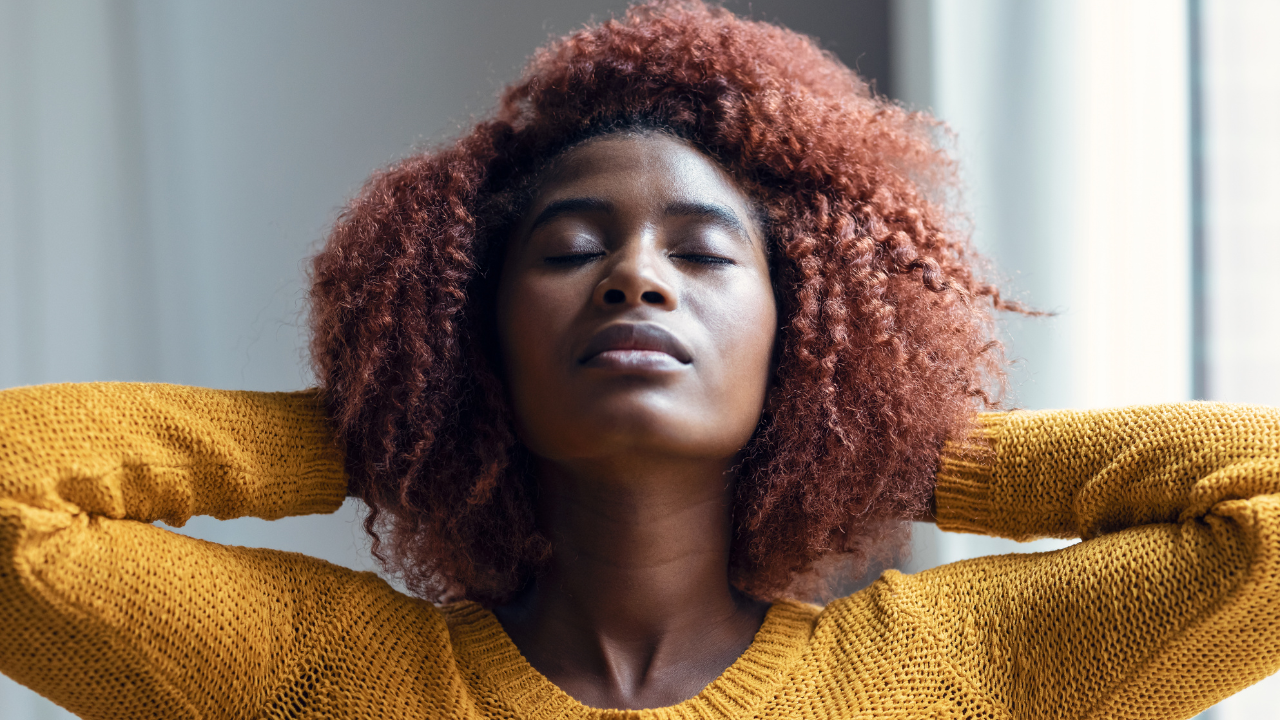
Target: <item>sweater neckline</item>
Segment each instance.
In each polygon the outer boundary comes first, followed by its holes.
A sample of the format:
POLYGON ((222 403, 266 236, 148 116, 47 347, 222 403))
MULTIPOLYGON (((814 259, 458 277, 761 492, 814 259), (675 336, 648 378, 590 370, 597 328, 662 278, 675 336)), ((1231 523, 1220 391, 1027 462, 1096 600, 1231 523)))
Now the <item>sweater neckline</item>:
POLYGON ((463 601, 440 608, 447 618, 456 658, 463 676, 479 705, 503 705, 521 719, 559 718, 589 720, 673 720, 692 717, 725 720, 748 716, 764 698, 772 696, 786 677, 785 671, 807 648, 819 607, 789 600, 775 601, 746 651, 698 694, 676 705, 640 710, 621 710, 589 707, 573 698, 536 670, 523 656, 492 613, 474 602, 463 601))

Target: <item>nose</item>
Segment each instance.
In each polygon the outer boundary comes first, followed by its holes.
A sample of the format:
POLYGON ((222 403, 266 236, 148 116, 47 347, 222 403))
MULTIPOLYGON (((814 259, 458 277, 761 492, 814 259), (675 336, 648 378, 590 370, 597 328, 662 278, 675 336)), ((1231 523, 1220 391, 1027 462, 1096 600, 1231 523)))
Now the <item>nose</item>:
POLYGON ((665 310, 674 310, 676 306, 676 294, 673 287, 661 276, 660 269, 663 259, 659 250, 633 247, 619 252, 607 275, 596 287, 593 294, 593 302, 598 308, 619 309, 630 306, 647 306, 665 310))

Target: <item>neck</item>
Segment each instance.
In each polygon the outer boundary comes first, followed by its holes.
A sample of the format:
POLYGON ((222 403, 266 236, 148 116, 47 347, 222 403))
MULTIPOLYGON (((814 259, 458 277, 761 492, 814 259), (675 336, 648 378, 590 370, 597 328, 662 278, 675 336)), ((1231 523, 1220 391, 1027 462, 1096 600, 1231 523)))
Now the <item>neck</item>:
POLYGON ((639 462, 630 461, 544 465, 539 472, 539 520, 554 549, 549 566, 529 589, 509 605, 497 609, 497 615, 523 653, 538 670, 582 702, 598 707, 636 708, 671 705, 697 693, 745 650, 762 620, 765 607, 732 589, 728 575, 732 528, 731 507, 732 485, 727 462, 639 462))

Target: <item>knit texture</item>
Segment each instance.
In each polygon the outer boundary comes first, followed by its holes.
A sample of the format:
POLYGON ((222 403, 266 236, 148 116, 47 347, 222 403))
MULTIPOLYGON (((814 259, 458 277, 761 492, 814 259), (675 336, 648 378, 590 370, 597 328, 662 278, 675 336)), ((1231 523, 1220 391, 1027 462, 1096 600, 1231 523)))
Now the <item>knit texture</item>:
POLYGON ((277 517, 336 510, 346 494, 346 479, 315 393, 230 392, 162 385, 105 383, 30 387, 0 392, 0 670, 85 718, 623 718, 1177 718, 1191 715, 1280 668, 1280 411, 1264 408, 1201 403, 1086 412, 982 414, 972 435, 946 447, 936 489, 940 527, 1016 538, 1081 537, 1086 541, 1057 552, 972 559, 909 576, 889 570, 869 588, 820 608, 788 600, 774 604, 749 649, 702 693, 676 706, 638 712, 585 708, 528 665, 490 612, 470 602, 440 607, 397 593, 374 574, 355 572, 298 554, 216 545, 175 534, 150 523, 182 524, 193 515, 277 517))

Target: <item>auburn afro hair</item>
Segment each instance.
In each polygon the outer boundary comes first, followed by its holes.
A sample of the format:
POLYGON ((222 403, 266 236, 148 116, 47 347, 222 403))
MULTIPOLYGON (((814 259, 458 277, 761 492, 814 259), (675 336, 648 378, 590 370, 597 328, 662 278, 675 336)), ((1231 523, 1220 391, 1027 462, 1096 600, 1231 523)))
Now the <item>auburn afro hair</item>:
POLYGON ((490 605, 503 602, 532 578, 552 550, 535 525, 526 451, 519 444, 493 350, 492 288, 507 231, 523 209, 531 180, 560 152, 585 138, 627 128, 650 128, 682 138, 718 162, 758 204, 768 237, 780 319, 779 356, 773 395, 737 471, 731 575, 735 587, 757 598, 774 599, 827 563, 842 561, 857 572, 903 521, 926 510, 941 448, 1002 383, 1001 349, 993 340, 992 308, 1013 307, 979 277, 967 236, 959 232, 947 199, 955 185, 953 163, 936 142, 938 123, 871 93, 865 81, 805 36, 698 2, 660 1, 634 7, 621 19, 587 27, 538 50, 517 82, 503 90, 495 112, 457 140, 376 173, 341 215, 312 268, 312 357, 347 465, 352 493, 367 502, 375 554, 415 592, 431 600, 465 597, 490 605))

